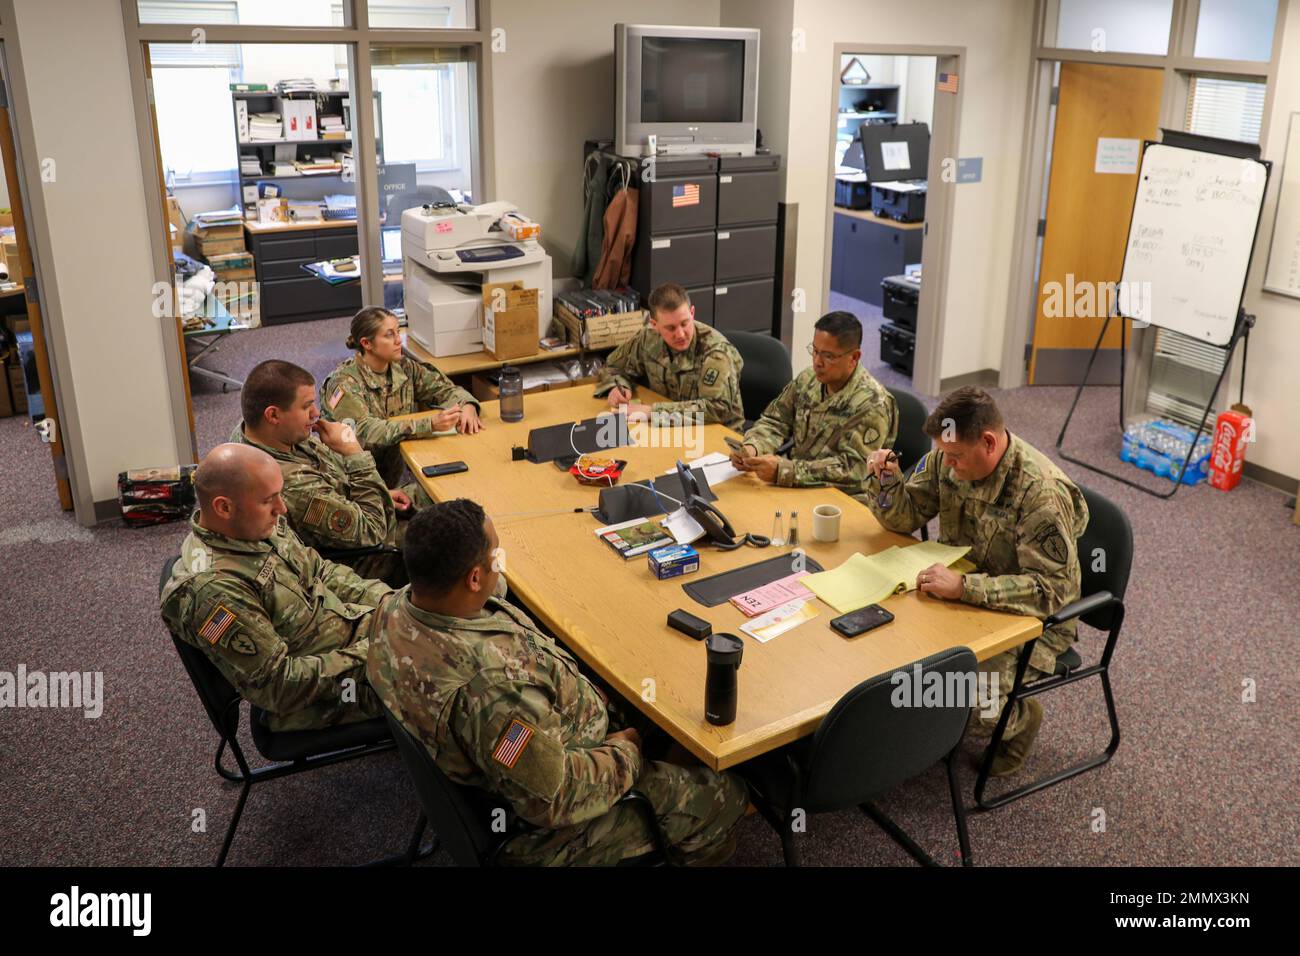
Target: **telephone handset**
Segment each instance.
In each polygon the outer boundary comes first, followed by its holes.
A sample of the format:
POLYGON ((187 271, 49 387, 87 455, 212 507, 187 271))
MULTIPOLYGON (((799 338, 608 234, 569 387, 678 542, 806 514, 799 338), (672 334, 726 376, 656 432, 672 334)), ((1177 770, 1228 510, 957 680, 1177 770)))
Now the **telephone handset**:
POLYGON ((679 459, 676 464, 678 475, 682 485, 683 495, 682 505, 687 512, 703 529, 711 542, 724 547, 735 547, 736 534, 729 521, 715 506, 700 495, 698 483, 694 473, 679 459))

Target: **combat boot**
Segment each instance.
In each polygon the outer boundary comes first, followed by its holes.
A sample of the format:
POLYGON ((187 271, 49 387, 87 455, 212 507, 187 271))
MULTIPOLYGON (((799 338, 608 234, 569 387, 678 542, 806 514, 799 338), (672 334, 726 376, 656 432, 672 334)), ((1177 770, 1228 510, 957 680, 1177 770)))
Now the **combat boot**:
POLYGON ((1027 711, 1025 725, 1013 738, 1000 742, 990 768, 990 776, 1005 776, 1018 772, 1023 766, 1041 726, 1043 715, 1043 707, 1039 701, 1030 697, 1025 702, 1027 711))

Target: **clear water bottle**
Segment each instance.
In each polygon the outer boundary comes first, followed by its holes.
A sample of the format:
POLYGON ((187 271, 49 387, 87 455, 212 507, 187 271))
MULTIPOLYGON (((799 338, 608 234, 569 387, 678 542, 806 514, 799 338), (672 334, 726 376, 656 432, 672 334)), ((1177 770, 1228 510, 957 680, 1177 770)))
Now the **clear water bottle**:
POLYGON ((524 419, 523 400, 523 392, 521 372, 516 366, 502 366, 500 382, 500 399, 499 403, 501 418, 504 422, 518 422, 524 419))

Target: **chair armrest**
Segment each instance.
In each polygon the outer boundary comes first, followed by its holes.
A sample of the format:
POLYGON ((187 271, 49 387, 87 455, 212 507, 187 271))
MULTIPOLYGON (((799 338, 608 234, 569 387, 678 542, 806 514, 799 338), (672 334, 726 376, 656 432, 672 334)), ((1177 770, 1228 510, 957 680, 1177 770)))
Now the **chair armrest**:
POLYGON ((1122 605, 1122 602, 1108 591, 1101 591, 1089 595, 1062 608, 1057 612, 1044 619, 1043 624, 1045 628, 1115 605, 1122 605))

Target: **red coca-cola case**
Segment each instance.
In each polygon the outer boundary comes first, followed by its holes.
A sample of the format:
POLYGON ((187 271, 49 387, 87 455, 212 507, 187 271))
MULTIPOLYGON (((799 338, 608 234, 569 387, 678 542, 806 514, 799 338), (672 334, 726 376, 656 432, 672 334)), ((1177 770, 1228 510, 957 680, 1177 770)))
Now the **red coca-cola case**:
POLYGON ((1241 480, 1247 442, 1253 429, 1253 421, 1249 415, 1239 411, 1229 410, 1220 413, 1216 420, 1214 436, 1209 465, 1209 485, 1225 491, 1234 488, 1241 480))

